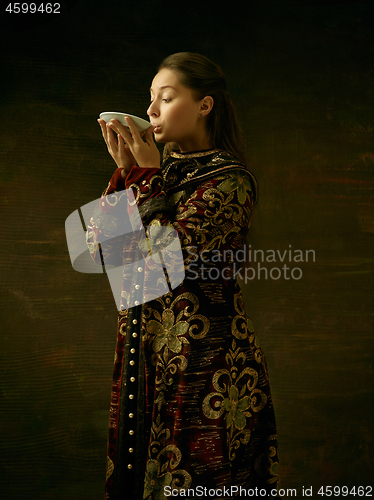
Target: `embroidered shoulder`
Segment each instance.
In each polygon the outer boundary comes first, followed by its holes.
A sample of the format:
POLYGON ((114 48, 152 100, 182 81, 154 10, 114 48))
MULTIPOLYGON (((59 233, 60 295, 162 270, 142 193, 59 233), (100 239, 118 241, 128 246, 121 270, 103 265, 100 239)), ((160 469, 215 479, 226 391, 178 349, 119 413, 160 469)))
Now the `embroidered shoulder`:
POLYGON ((251 180, 252 180, 249 172, 243 169, 233 169, 225 175, 219 177, 224 180, 219 184, 218 183, 217 189, 224 193, 228 194, 236 192, 237 198, 240 204, 243 205, 248 197, 252 194, 253 198, 255 196, 254 189, 251 180))

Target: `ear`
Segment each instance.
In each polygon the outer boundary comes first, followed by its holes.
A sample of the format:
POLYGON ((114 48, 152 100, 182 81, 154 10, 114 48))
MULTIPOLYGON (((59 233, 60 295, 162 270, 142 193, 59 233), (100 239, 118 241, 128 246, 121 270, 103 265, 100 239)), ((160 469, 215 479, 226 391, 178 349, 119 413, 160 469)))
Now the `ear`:
POLYGON ((203 98, 200 104, 199 112, 201 116, 205 116, 209 114, 209 113, 212 109, 214 104, 214 101, 212 97, 211 96, 207 96, 203 98))

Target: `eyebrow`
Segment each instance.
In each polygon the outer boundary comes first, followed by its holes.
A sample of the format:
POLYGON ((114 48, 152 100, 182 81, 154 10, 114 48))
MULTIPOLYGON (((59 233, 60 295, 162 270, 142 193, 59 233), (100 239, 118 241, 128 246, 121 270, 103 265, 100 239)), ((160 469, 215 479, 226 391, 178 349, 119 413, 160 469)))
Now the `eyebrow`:
MULTIPOLYGON (((164 85, 158 88, 161 88, 159 89, 171 88, 175 90, 176 90, 173 86, 169 85, 164 85)), ((153 91, 152 87, 151 86, 150 91, 153 91)))

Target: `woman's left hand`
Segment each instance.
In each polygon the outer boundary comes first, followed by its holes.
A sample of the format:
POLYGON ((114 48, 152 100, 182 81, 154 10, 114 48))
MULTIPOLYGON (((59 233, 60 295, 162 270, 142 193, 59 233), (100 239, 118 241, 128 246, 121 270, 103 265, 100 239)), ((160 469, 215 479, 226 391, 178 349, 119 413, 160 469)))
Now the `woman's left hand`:
POLYGON ((109 123, 110 128, 122 136, 125 142, 129 148, 139 167, 148 168, 160 168, 160 154, 153 139, 153 128, 151 125, 146 131, 144 136, 145 140, 144 142, 142 138, 131 118, 126 116, 125 119, 130 130, 125 127, 116 119, 112 119, 109 123))

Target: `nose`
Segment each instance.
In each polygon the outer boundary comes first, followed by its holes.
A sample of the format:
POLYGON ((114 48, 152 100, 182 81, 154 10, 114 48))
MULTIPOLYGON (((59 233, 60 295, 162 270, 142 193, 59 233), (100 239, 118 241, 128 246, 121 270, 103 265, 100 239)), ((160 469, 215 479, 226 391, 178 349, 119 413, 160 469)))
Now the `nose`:
POLYGON ((150 105, 147 110, 147 115, 150 116, 158 116, 158 109, 155 103, 155 101, 152 101, 150 105))

